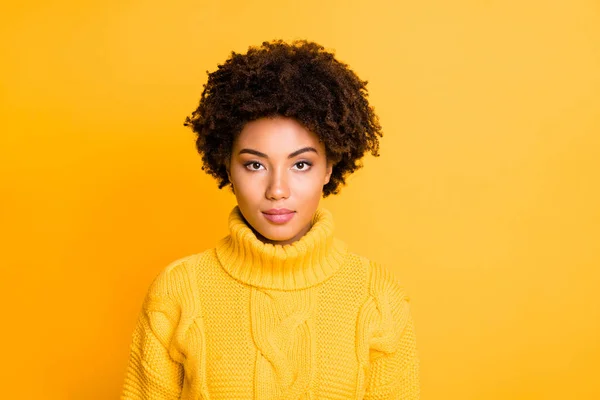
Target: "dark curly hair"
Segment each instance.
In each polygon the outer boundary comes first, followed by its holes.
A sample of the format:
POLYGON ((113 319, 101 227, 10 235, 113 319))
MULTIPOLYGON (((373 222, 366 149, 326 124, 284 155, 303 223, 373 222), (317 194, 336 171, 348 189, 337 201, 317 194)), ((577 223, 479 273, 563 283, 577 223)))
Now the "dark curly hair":
POLYGON ((282 116, 292 118, 317 135, 326 148, 326 156, 334 165, 330 181, 323 187, 323 197, 338 193, 347 176, 362 166, 361 159, 368 150, 374 156, 379 156, 379 139, 382 135, 381 127, 373 108, 368 103, 367 81, 363 81, 345 64, 335 59, 333 53, 327 51, 319 44, 303 40, 296 40, 289 44, 279 40, 264 43, 259 47, 249 47, 247 54, 231 53, 231 57, 214 72, 209 73, 198 107, 185 121, 184 126, 190 127, 197 134, 196 147, 202 157, 203 165, 202 169, 217 179, 221 188, 229 184, 226 166, 230 158, 234 139, 247 122, 264 117, 282 116))

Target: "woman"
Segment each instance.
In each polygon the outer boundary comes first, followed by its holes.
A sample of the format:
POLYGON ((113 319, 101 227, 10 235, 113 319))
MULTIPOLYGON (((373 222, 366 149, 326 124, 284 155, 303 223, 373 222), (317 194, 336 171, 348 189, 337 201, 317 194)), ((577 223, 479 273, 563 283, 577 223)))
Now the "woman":
POLYGON ((198 107, 185 122, 197 135, 196 147, 202 156, 204 170, 218 180, 220 188, 230 186, 238 202, 228 217, 230 234, 210 249, 173 262, 162 271, 150 287, 134 332, 122 399, 419 399, 419 363, 408 296, 385 268, 350 251, 345 243, 333 236, 333 216, 319 205, 320 198, 337 193, 348 175, 360 167, 360 160, 367 151, 377 156, 381 129, 372 107, 368 105, 366 83, 319 44, 305 41, 286 42, 274 41, 232 56, 209 76, 198 107))

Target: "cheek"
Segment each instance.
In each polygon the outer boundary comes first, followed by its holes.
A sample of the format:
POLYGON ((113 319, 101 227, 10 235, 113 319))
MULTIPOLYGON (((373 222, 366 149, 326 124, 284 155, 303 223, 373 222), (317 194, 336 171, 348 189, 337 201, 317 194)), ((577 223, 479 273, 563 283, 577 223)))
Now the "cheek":
POLYGON ((326 173, 325 169, 319 165, 315 170, 310 172, 305 175, 300 176, 299 179, 302 183, 303 186, 313 188, 311 189, 315 191, 319 191, 323 186, 325 181, 326 173))
POLYGON ((239 171, 233 170, 231 176, 231 181, 234 187, 236 197, 243 200, 250 201, 261 196, 264 191, 264 186, 263 179, 257 174, 249 174, 243 170, 239 171))
POLYGON ((238 178, 234 178, 233 181, 234 187, 235 185, 236 192, 245 193, 251 193, 257 191, 259 186, 255 180, 246 178, 241 178, 243 179, 238 178))
POLYGON ((323 185, 323 179, 322 175, 316 175, 308 177, 300 177, 293 182, 290 188, 294 197, 304 199, 312 202, 316 199, 320 199, 322 197, 323 185))

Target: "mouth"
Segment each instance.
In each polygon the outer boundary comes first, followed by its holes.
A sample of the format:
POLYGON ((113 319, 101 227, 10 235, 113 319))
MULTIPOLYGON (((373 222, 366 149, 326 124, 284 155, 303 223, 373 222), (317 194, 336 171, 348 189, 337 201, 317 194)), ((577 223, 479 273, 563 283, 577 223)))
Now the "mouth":
POLYGON ((285 209, 272 209, 261 212, 265 218, 270 221, 277 224, 282 224, 287 222, 293 218, 295 214, 295 212, 291 210, 285 209))

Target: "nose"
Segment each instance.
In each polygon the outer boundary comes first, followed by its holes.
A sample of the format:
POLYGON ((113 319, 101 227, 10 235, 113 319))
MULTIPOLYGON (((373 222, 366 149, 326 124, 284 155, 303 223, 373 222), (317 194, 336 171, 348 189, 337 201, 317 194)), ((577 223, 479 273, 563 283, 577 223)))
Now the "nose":
POLYGON ((269 183, 267 189, 265 193, 266 198, 270 200, 276 200, 288 198, 290 194, 290 189, 287 180, 287 176, 285 172, 280 170, 275 170, 269 179, 269 183))

